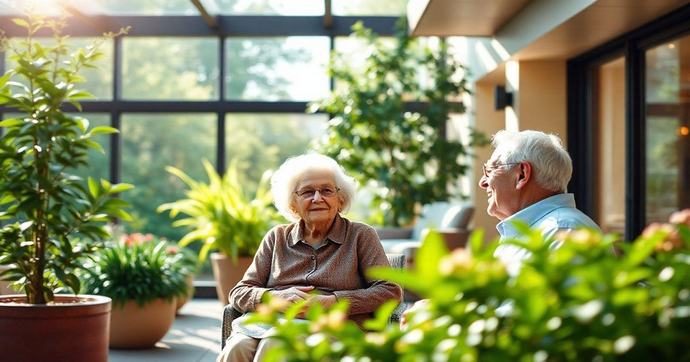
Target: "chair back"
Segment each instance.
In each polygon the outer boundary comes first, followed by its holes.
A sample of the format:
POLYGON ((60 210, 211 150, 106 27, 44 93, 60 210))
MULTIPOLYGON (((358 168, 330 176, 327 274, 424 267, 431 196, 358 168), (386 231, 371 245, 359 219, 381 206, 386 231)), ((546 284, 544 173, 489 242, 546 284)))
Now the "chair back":
POLYGON ((466 229, 472 216, 474 210, 473 206, 456 203, 442 202, 433 202, 435 203, 425 205, 413 229, 411 237, 414 240, 421 240, 423 230, 427 228, 453 228, 466 229))
POLYGON ((406 258, 404 254, 386 254, 387 257, 391 268, 396 269, 404 269, 406 265, 406 258))

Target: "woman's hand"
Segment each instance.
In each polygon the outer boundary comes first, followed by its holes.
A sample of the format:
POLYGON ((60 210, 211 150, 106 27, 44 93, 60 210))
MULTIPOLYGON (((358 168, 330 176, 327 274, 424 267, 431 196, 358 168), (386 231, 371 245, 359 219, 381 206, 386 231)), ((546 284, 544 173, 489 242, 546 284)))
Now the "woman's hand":
POLYGON ((287 289, 281 290, 272 290, 268 292, 271 297, 280 298, 287 301, 291 304, 299 301, 312 298, 312 295, 306 294, 315 288, 312 286, 304 286, 302 287, 292 287, 287 289))

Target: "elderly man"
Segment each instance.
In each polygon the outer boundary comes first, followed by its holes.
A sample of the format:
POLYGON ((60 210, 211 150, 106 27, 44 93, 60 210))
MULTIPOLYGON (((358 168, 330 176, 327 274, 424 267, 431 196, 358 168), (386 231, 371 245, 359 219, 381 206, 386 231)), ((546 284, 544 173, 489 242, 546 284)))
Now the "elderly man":
MULTIPOLYGON (((537 131, 524 131, 520 132, 500 131, 493 136, 492 143, 496 150, 483 168, 484 173, 478 185, 487 191, 488 197, 487 213, 501 220, 496 227, 503 240, 520 236, 511 221, 519 220, 539 229, 545 239, 552 238, 559 232, 585 227, 600 231, 599 227, 587 216, 576 208, 573 194, 565 193, 572 174, 572 160, 558 137, 537 131)), ((515 273, 519 268, 521 261, 530 255, 527 251, 514 245, 500 244, 494 255, 506 263, 509 271, 515 273)))
MULTIPOLYGON (((511 221, 518 220, 540 230, 545 240, 554 238, 559 231, 567 231, 579 228, 589 228, 600 231, 599 227, 587 216, 576 208, 573 194, 565 192, 572 173, 572 160, 557 136, 529 130, 520 132, 500 131, 493 136, 492 143, 495 150, 488 162, 483 165, 483 175, 479 182, 479 186, 487 191, 488 199, 487 213, 499 219, 497 227, 502 241, 521 236, 511 221)), ((508 271, 512 276, 519 272, 521 261, 531 256, 527 250, 511 244, 500 244, 494 255, 505 263, 508 271)), ((404 326, 408 314, 421 308, 428 300, 423 300, 418 302, 403 315, 402 323, 404 326)), ((557 247, 559 241, 555 241, 553 245, 557 247)))

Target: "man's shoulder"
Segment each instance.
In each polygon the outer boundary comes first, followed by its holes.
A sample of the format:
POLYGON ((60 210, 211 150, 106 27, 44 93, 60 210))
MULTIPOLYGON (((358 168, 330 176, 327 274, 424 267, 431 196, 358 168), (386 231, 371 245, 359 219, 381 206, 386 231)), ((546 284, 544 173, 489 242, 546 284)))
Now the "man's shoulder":
POLYGON ((538 227, 545 233, 549 233, 556 230, 586 228, 590 228, 599 229, 596 223, 584 213, 573 207, 560 207, 562 208, 557 208, 547 213, 534 225, 538 227))

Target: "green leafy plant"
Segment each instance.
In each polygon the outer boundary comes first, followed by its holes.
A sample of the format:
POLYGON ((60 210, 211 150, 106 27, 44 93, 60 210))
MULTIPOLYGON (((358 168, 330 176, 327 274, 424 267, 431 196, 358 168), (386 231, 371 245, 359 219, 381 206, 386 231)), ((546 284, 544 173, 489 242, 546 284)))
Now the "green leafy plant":
POLYGON ((182 171, 173 167, 166 167, 167 171, 178 177, 189 186, 190 190, 186 192, 187 198, 161 205, 157 212, 170 211, 170 217, 174 218, 181 213, 188 216, 173 222, 173 226, 178 227, 182 226, 192 230, 178 242, 184 247, 197 239, 203 243, 200 253, 201 262, 205 259, 209 251, 217 250, 237 261, 238 256, 253 256, 257 249, 264 235, 277 220, 277 214, 272 205, 272 197, 269 186, 271 172, 265 172, 258 185, 255 195, 251 196, 240 177, 235 159, 231 162, 225 175, 221 178, 208 160, 202 160, 209 179, 209 183, 195 181, 182 171))
MULTIPOLYGON (((451 114, 461 114, 465 112, 464 104, 451 102, 469 92, 465 79, 459 75, 467 70, 450 56, 445 42, 441 42, 437 51, 422 48, 419 41, 409 35, 403 18, 399 24, 392 47, 389 39, 382 39, 358 22, 353 27, 353 37, 366 43, 367 55, 363 69, 349 68, 343 57, 336 55, 331 59, 330 74, 339 81, 328 99, 310 105, 309 111, 321 110, 333 115, 328 125, 326 137, 316 143, 316 148, 334 158, 362 184, 374 185, 377 191, 373 201, 383 215, 384 222, 395 226, 408 225, 415 217, 419 205, 445 200, 452 196, 449 187, 470 169, 460 157, 468 154, 468 150, 460 140, 450 140, 445 133, 451 114), (427 75, 428 86, 423 86, 417 74, 427 75), (407 105, 415 101, 419 108, 411 112, 407 105)), ((473 132, 469 145, 480 146, 486 144, 484 135, 473 132)))
POLYGON ((412 361, 425 360, 451 361, 556 360, 572 361, 591 360, 686 360, 690 357, 690 209, 673 215, 669 224, 650 226, 635 242, 617 245, 625 254, 617 258, 611 250, 618 235, 604 235, 583 229, 563 236, 564 243, 555 251, 539 231, 522 224, 516 224, 524 237, 506 242, 528 249, 532 253, 517 273, 508 273, 504 264, 493 256, 497 242, 484 246, 481 231, 474 234, 467 249, 458 249, 449 254, 439 234, 430 234, 419 251, 416 270, 407 272, 381 268, 372 272, 374 277, 387 279, 400 283, 429 299, 428 305, 411 314, 407 329, 383 324, 383 317, 367 326, 373 331, 366 333, 335 323, 338 309, 327 311, 315 306, 308 314, 311 323, 307 327, 294 323, 275 323, 277 310, 270 303, 258 309, 256 320, 275 325, 278 331, 276 337, 286 342, 273 355, 293 361, 351 358, 355 359, 412 361))
POLYGON ((16 24, 28 30, 27 38, 15 41, 0 35, 0 48, 9 55, 8 59, 17 64, 0 78, 0 105, 21 112, 21 116, 0 122, 4 130, 0 145, 0 203, 3 207, 0 218, 9 222, 0 231, 0 264, 9 265, 11 269, 3 273, 3 279, 13 281, 13 286, 26 292, 28 304, 43 304, 52 300, 54 293, 68 290, 78 294, 81 290, 80 283, 74 272, 81 267, 80 261, 103 245, 101 239, 109 237, 102 225, 114 217, 126 220, 131 218, 122 208, 130 205, 112 196, 134 187, 127 184, 112 184, 105 180, 98 182, 90 178, 87 183, 70 173, 74 168, 88 166, 86 150, 93 148, 103 151, 100 145, 92 140, 92 136, 118 132, 110 127, 89 128, 89 121, 81 116, 65 113, 61 107, 67 101, 81 111, 80 100, 94 97, 75 86, 85 80, 78 74, 85 68, 89 68, 104 54, 97 49, 107 40, 125 33, 108 33, 88 48, 71 51, 67 38, 62 32, 67 23, 65 15, 58 20, 47 20, 40 16, 29 14, 27 19, 13 19, 16 24), (55 45, 42 47, 33 35, 44 27, 52 30, 55 45))
POLYGON ((120 241, 111 243, 108 248, 99 250, 89 261, 85 262, 85 272, 88 276, 83 289, 88 293, 106 296, 110 297, 116 305, 124 306, 127 301, 134 300, 141 307, 159 298, 165 298, 169 300, 188 294, 189 290, 185 278, 193 272, 183 262, 184 254, 180 253, 170 253, 171 244, 165 241, 155 240, 149 241, 124 237, 120 241))

